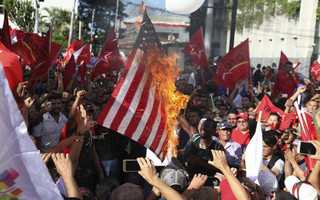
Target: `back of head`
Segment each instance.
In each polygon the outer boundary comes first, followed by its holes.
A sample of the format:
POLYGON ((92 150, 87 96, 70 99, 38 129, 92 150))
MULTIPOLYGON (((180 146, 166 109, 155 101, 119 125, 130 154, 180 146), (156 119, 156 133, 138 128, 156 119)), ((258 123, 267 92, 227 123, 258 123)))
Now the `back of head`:
POLYGON ((288 192, 281 190, 280 190, 276 192, 275 195, 275 200, 297 200, 297 198, 296 198, 291 194, 288 192))
POLYGON ((143 188, 137 185, 135 185, 131 183, 126 183, 113 190, 110 196, 110 199, 113 200, 145 200, 145 196, 143 188))
POLYGON ((96 186, 95 192, 97 200, 109 200, 109 197, 114 189, 116 189, 120 185, 118 181, 114 178, 107 178, 99 182, 96 186))
POLYGON ((88 188, 82 187, 79 188, 81 194, 83 198, 83 200, 95 200, 95 197, 92 191, 91 192, 88 188))

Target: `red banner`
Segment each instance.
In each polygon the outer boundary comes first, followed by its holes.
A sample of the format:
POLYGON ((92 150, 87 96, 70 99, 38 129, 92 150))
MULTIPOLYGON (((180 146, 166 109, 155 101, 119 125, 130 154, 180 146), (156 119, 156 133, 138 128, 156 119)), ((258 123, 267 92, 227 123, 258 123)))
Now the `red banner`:
POLYGON ((6 48, 10 50, 12 50, 11 39, 10 33, 10 29, 9 25, 8 18, 7 10, 4 10, 4 20, 2 29, 1 34, 1 41, 6 48))
POLYGON ((73 54, 77 65, 83 64, 82 63, 83 60, 86 63, 90 63, 92 62, 90 52, 90 48, 89 50, 90 46, 88 42, 87 44, 78 50, 73 54))
POLYGON ((247 39, 236 47, 234 48, 227 54, 221 59, 215 78, 215 84, 218 85, 228 88, 232 90, 235 86, 236 82, 240 80, 244 80, 248 78, 250 74, 250 65, 249 44, 249 40, 247 39))
POLYGON ((258 114, 259 116, 259 112, 262 111, 262 120, 267 121, 269 117, 270 113, 275 112, 280 116, 281 121, 279 129, 282 130, 288 129, 289 128, 291 123, 294 118, 294 114, 290 113, 285 113, 279 108, 273 105, 273 104, 270 100, 266 94, 261 101, 256 109, 257 116, 258 114))
POLYGON ((64 74, 63 81, 64 88, 67 88, 68 85, 72 79, 73 74, 77 73, 76 72, 76 66, 75 62, 74 57, 75 56, 71 55, 71 58, 70 58, 68 63, 66 65, 64 74))
POLYGON ((0 42, 0 62, 1 62, 11 90, 17 86, 18 84, 19 83, 23 81, 22 72, 21 66, 18 58, 17 55, 12 52, 8 49, 0 42))

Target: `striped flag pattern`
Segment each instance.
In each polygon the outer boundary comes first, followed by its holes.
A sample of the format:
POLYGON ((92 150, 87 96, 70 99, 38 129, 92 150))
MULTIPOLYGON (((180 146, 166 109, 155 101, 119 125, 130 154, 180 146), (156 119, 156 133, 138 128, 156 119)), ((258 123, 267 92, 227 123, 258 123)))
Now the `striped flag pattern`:
POLYGON ((166 126, 166 117, 165 106, 159 95, 157 87, 153 80, 152 75, 147 67, 143 64, 143 60, 148 56, 148 50, 155 46, 160 47, 160 43, 152 23, 146 12, 145 12, 140 31, 134 48, 125 64, 124 70, 107 104, 103 110, 97 121, 104 126, 120 133, 138 142, 151 150, 162 160, 164 159, 166 152, 166 147, 168 140, 166 126))

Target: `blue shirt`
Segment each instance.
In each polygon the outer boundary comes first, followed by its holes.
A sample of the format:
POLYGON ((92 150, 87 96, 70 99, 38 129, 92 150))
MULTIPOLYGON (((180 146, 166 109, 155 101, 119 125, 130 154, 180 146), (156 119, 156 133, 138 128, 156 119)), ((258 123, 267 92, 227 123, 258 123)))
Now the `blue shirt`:
POLYGON ((240 144, 229 139, 229 140, 224 147, 225 148, 225 152, 228 164, 228 165, 235 166, 240 166, 242 154, 242 148, 240 144))

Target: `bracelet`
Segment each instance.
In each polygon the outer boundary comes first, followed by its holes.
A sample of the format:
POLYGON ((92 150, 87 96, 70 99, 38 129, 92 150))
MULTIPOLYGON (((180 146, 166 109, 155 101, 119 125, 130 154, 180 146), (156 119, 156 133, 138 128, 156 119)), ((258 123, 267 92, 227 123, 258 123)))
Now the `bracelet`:
POLYGON ((83 140, 75 139, 72 141, 83 143, 84 141, 83 140))

